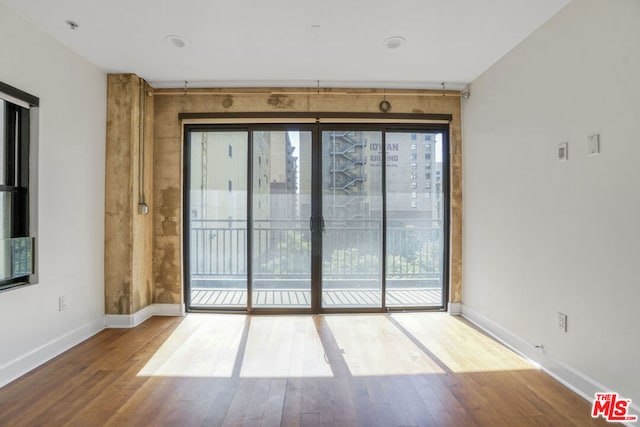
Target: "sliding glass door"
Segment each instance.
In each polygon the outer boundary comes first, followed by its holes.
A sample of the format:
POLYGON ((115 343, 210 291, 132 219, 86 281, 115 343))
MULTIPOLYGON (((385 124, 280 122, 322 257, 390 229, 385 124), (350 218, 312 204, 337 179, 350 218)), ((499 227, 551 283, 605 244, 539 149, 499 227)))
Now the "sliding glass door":
POLYGON ((445 306, 447 273, 447 128, 443 126, 420 127, 301 125, 255 125, 239 127, 190 126, 185 131, 185 295, 189 310, 285 311, 310 312, 337 311, 380 311, 388 309, 441 308, 445 306))
POLYGON ((253 225, 251 234, 252 238, 252 305, 256 308, 311 308, 311 234, 309 224, 311 213, 311 131, 253 131, 252 136, 253 147, 252 176, 253 187, 252 196, 253 225))
POLYGON ((381 163, 380 159, 383 134, 379 131, 328 130, 322 132, 322 215, 324 219, 324 232, 322 238, 322 308, 382 308, 382 230, 383 208, 381 163))
POLYGON ((445 200, 444 189, 443 134, 431 132, 410 133, 390 132, 385 134, 388 154, 386 164, 386 271, 386 296, 385 301, 387 307, 421 307, 438 306, 443 304, 445 234, 444 230, 445 200))
POLYGON ((188 149, 189 159, 187 170, 188 185, 186 190, 188 203, 186 212, 189 255, 189 305, 193 308, 222 308, 247 309, 247 260, 248 236, 247 229, 248 211, 247 207, 248 133, 243 131, 195 131, 189 133, 188 149))

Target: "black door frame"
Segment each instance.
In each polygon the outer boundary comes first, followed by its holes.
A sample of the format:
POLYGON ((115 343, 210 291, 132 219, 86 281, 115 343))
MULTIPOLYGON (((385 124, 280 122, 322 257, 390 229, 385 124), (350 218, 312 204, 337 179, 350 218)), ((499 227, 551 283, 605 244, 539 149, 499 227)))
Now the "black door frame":
MULTIPOLYGON (((450 137, 449 123, 359 123, 355 116, 352 123, 309 123, 296 123, 295 118, 289 113, 290 123, 196 124, 184 124, 183 169, 183 254, 184 302, 188 312, 234 312, 260 314, 278 314, 359 313, 373 313, 414 310, 425 311, 446 311, 449 291, 450 189, 450 157, 449 153, 450 137), (409 133, 439 132, 443 135, 442 154, 443 158, 442 179, 443 205, 443 270, 442 305, 433 307, 417 306, 386 307, 386 247, 387 211, 386 206, 386 148, 381 157, 382 207, 382 254, 382 286, 381 307, 322 308, 322 241, 323 237, 322 200, 322 131, 340 131, 380 131, 382 136, 382 148, 386 147, 386 134, 390 132, 409 133), (252 302, 253 196, 253 135, 254 131, 310 131, 312 135, 311 160, 312 171, 311 198, 312 202, 311 215, 311 308, 272 308, 264 307, 254 308, 252 302), (246 254, 247 282, 247 305, 245 309, 239 309, 235 307, 221 307, 209 308, 191 307, 190 248, 190 198, 188 189, 190 188, 191 155, 190 133, 199 131, 213 132, 236 131, 246 131, 248 136, 247 141, 247 231, 246 254)), ((193 118, 191 113, 186 118, 193 118)))

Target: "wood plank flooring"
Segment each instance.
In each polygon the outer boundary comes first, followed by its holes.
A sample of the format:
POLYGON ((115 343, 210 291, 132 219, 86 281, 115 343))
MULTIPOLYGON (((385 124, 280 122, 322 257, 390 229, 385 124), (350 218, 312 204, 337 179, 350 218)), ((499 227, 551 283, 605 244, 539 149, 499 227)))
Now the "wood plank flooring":
MULTIPOLYGON (((328 308, 353 307, 381 307, 380 291, 369 289, 324 289, 323 293, 323 307, 328 308)), ((196 307, 246 307, 247 301, 247 290, 224 288, 219 289, 193 288, 191 295, 191 306, 196 307)), ((387 289, 386 302, 387 306, 394 307, 407 306, 412 307, 416 306, 435 307, 442 305, 442 288, 401 288, 399 289, 387 289)), ((253 299, 254 306, 309 307, 311 303, 311 294, 310 290, 290 289, 267 289, 254 290, 253 299)))
POLYGON ((441 313, 402 313, 387 315, 261 316, 211 314, 192 314, 182 318, 154 317, 135 329, 110 329, 102 332, 0 390, 0 426, 384 426, 599 426, 612 424, 590 418, 590 404, 460 318, 441 313))

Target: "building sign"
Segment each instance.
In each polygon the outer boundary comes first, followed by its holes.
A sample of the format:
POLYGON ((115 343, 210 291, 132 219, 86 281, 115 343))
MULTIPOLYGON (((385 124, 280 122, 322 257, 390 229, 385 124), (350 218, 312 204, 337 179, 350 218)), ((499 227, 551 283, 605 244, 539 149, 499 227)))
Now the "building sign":
MULTIPOLYGON (((386 167, 398 167, 399 153, 399 143, 386 143, 386 167)), ((378 143, 370 143, 370 149, 371 153, 369 159, 371 166, 381 166, 382 159, 382 155, 380 153, 382 144, 378 143)))

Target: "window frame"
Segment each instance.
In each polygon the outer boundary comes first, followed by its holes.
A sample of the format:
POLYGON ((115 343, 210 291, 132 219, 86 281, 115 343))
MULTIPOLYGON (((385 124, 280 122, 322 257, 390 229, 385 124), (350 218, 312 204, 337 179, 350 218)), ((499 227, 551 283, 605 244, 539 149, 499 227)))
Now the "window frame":
MULTIPOLYGON (((1 119, 6 124, 13 126, 13 130, 5 130, 6 135, 15 138, 15 145, 9 149, 12 159, 3 160, 6 175, 13 174, 13 177, 7 176, 0 186, 0 191, 18 195, 16 199, 19 203, 18 207, 11 205, 11 235, 7 238, 29 238, 31 246, 31 274, 0 280, 0 292, 39 283, 38 266, 38 190, 37 186, 38 156, 38 132, 39 98, 29 94, 3 82, 0 82, 0 99, 16 114, 15 120, 11 120, 6 113, 1 119)), ((3 151, 8 147, 2 147, 3 151)))

